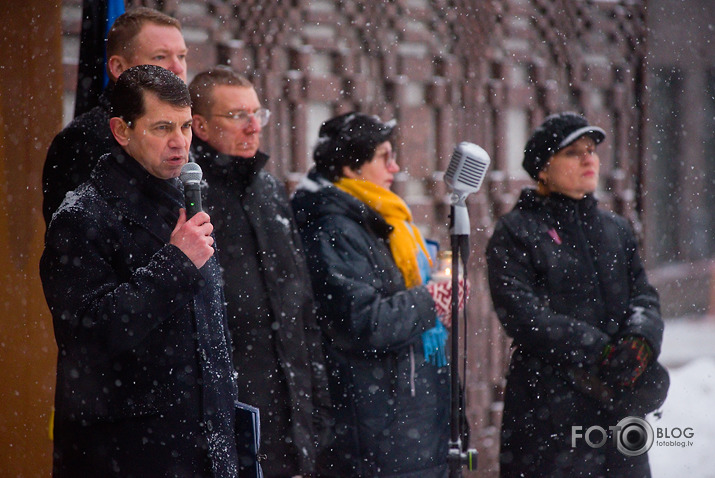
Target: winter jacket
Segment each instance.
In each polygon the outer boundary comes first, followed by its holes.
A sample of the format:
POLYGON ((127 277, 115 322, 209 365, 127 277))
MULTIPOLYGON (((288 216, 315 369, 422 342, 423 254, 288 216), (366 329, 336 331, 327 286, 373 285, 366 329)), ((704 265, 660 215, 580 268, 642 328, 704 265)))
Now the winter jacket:
POLYGON ((54 138, 48 150, 43 171, 43 213, 46 225, 49 225, 52 215, 62 202, 67 192, 72 191, 89 178, 92 170, 101 156, 109 152, 113 139, 109 124, 110 114, 110 101, 112 89, 111 83, 99 98, 99 104, 87 112, 75 118, 60 132, 54 138))
POLYGON ((310 279, 300 239, 285 188, 271 175, 263 170, 269 156, 259 152, 253 159, 223 155, 196 137, 192 144, 192 156, 202 168, 207 186, 203 205, 211 217, 224 276, 229 326, 234 346, 233 356, 239 387, 239 400, 258 407, 261 412, 261 454, 267 455, 262 465, 265 476, 271 477, 313 473, 319 440, 331 433, 329 419, 330 401, 319 329, 316 323, 310 279))
POLYGON ((502 476, 649 476, 647 455, 629 458, 620 453, 611 443, 598 449, 591 448, 582 440, 576 448, 572 447, 572 426, 589 427, 596 424, 607 430, 628 414, 628 410, 609 410, 582 392, 573 376, 574 371, 596 372, 605 346, 619 337, 633 335, 646 338, 657 358, 662 341, 663 327, 657 293, 649 283, 637 251, 637 241, 625 218, 599 209, 592 195, 578 201, 555 193, 546 198, 527 188, 511 212, 499 219, 486 251, 490 287, 495 310, 508 335, 513 338, 513 353, 505 392, 500 462, 502 476))
POLYGON ((313 170, 300 185, 291 201, 305 246, 317 305, 319 324, 323 333, 336 426, 336 438, 330 450, 319 458, 320 476, 358 477, 441 477, 447 474, 449 391, 448 370, 425 362, 420 335, 435 324, 434 302, 424 285, 406 290, 403 278, 392 257, 387 242, 390 227, 379 214, 352 196, 339 190, 313 170))
POLYGON ((236 388, 232 365, 219 266, 214 256, 199 270, 182 251, 169 243, 184 198, 179 180, 161 180, 152 176, 115 144, 115 151, 101 159, 88 181, 65 199, 49 226, 39 269, 46 298, 52 314, 58 353, 56 397, 54 477, 204 476, 227 477, 237 476, 235 424, 236 388))

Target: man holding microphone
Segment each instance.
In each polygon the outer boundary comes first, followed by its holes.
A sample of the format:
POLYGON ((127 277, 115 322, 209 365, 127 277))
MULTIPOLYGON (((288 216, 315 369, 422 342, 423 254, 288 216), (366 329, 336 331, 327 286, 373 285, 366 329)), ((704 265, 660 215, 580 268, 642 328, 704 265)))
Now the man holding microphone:
POLYGON ((236 391, 219 269, 214 253, 211 218, 201 211, 187 221, 182 187, 177 177, 187 160, 192 135, 191 103, 187 85, 172 72, 151 64, 129 68, 119 77, 112 96, 110 127, 114 138, 110 154, 103 156, 88 181, 66 197, 48 228, 40 269, 45 295, 51 311, 58 348, 53 476, 195 476, 236 477, 238 472, 235 423, 236 391))

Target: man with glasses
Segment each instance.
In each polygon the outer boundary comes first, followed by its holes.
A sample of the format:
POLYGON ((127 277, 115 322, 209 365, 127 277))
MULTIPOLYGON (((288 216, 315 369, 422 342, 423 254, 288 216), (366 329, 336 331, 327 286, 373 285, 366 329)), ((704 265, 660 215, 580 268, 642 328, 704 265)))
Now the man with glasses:
POLYGON ((237 371, 240 401, 259 407, 261 415, 261 453, 267 457, 262 463, 264 475, 269 478, 312 474, 321 436, 328 436, 329 398, 319 331, 315 321, 313 298, 305 257, 285 189, 279 181, 264 170, 269 157, 260 150, 260 135, 270 116, 269 111, 261 106, 257 93, 249 80, 224 66, 197 74, 190 86, 193 109, 193 128, 192 157, 202 168, 207 185, 204 204, 211 216, 224 275, 229 327, 232 337, 234 366, 237 371))

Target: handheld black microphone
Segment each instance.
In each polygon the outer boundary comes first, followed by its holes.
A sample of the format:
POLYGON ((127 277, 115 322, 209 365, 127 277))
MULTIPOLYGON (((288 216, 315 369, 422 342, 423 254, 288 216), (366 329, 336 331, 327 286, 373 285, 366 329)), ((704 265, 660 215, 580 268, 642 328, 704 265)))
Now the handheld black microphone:
POLYGON ((202 171, 199 165, 194 162, 189 162, 182 167, 180 175, 180 179, 184 186, 185 204, 187 216, 187 220, 200 211, 202 211, 200 183, 202 176, 202 171))
POLYGON ((450 197, 451 203, 454 207, 452 222, 452 234, 461 235, 469 235, 469 219, 466 207, 466 199, 469 194, 477 192, 480 188, 490 162, 490 157, 484 149, 470 142, 461 142, 455 148, 450 163, 444 176, 445 183, 453 190, 450 197))

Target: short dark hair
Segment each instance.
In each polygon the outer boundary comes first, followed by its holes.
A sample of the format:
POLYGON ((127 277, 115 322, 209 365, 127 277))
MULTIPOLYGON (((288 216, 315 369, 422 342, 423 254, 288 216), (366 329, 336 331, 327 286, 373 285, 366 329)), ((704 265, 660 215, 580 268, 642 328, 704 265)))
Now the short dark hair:
POLYGON ((115 21, 107 34, 106 53, 107 58, 117 54, 126 57, 132 55, 135 47, 134 40, 146 23, 152 23, 157 25, 174 27, 181 31, 181 24, 179 20, 154 9, 146 7, 138 7, 127 11, 118 17, 115 21))
POLYGON ((189 87, 192 103, 193 113, 207 116, 213 105, 213 89, 217 86, 224 85, 251 88, 255 87, 248 78, 236 72, 229 67, 224 65, 220 65, 214 68, 198 73, 191 82, 189 87))
POLYGON ((182 79, 170 71, 155 65, 138 65, 125 70, 118 79, 113 91, 111 101, 111 116, 121 118, 132 127, 136 120, 145 114, 144 98, 147 91, 156 95, 160 101, 166 102, 178 108, 191 107, 191 101, 188 88, 182 79))
POLYGON ((313 158, 318 172, 333 183, 343 176, 344 165, 356 171, 365 163, 371 160, 377 147, 382 143, 391 139, 396 123, 395 119, 383 123, 377 116, 371 116, 357 112, 349 112, 333 118, 323 123, 319 131, 319 137, 313 153, 313 158))

